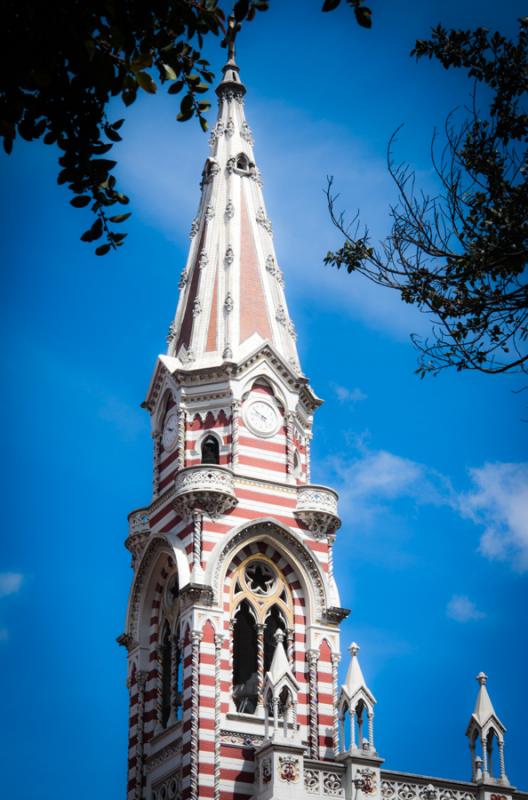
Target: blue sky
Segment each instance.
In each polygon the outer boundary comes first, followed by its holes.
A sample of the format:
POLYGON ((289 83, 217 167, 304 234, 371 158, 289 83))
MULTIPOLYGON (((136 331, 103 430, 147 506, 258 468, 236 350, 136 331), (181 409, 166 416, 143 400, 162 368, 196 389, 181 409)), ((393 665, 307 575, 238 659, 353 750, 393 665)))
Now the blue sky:
MULTIPOLYGON (((447 26, 487 26, 512 34, 523 4, 481 2, 373 3, 375 26, 370 32, 356 27, 347 8, 322 16, 319 2, 271 2, 272 10, 249 25, 238 46, 238 58, 248 90, 246 112, 255 136, 257 156, 305 371, 325 403, 316 416, 312 478, 340 490, 343 521, 336 547, 336 569, 344 605, 353 610, 343 627, 343 650, 353 638, 360 643, 362 667, 377 698, 376 741, 388 768, 468 779, 469 755, 464 733, 477 691, 474 675, 486 670, 495 707, 507 728, 506 765, 511 781, 524 787, 526 624, 528 557, 527 403, 518 379, 448 374, 420 381, 414 374, 416 357, 407 334, 426 330, 426 321, 388 292, 322 266, 322 255, 340 242, 327 219, 322 191, 327 173, 335 175, 344 206, 360 212, 375 233, 383 234, 393 191, 385 171, 386 139, 403 122, 397 155, 413 162, 423 186, 434 186, 428 155, 431 132, 453 106, 466 101, 469 87, 462 76, 408 57, 412 44, 440 20, 447 26)), ((126 763, 127 707, 124 654, 114 642, 122 629, 131 571, 124 545, 127 511, 149 502, 151 481, 151 443, 147 416, 139 407, 177 302, 177 281, 186 256, 189 228, 198 202, 200 174, 208 142, 195 123, 176 124, 174 99, 142 97, 127 114, 117 173, 132 201, 128 243, 117 256, 98 259, 78 239, 89 218, 69 207, 67 191, 56 185, 56 151, 18 141, 12 158, 2 158, 3 284, 2 332, 4 488, 0 573, 1 749, 4 757, 3 790, 13 800, 60 800, 69 796, 110 800, 123 795, 126 763)), ((223 54, 212 48, 209 54, 219 69, 223 54)))

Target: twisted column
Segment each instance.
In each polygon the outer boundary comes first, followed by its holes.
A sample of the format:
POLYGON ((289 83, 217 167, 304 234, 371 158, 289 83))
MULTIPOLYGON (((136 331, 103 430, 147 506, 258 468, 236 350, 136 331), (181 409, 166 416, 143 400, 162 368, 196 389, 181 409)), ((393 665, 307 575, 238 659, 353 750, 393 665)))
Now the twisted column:
POLYGON ((194 574, 201 569, 202 521, 203 517, 201 512, 196 510, 192 512, 193 528, 193 566, 192 570, 194 574))
POLYGON ((333 548, 334 543, 336 538, 335 534, 327 534, 328 556, 328 577, 329 581, 333 579, 334 571, 333 548))
POLYGON ((191 636, 192 646, 191 667, 192 673, 191 722, 191 753, 190 776, 190 792, 191 800, 198 800, 198 759, 199 737, 199 689, 200 677, 199 672, 200 662, 200 644, 203 634, 199 631, 193 631, 191 636))
POLYGON ((318 702, 317 683, 317 670, 319 654, 317 650, 308 650, 309 672, 310 700, 310 756, 315 759, 319 758, 318 727, 318 721, 317 708, 318 702))
POLYGON ((290 666, 295 675, 294 652, 294 629, 288 629, 287 634, 287 655, 290 666))
POLYGON ((374 715, 373 711, 369 711, 367 715, 368 721, 368 736, 370 748, 374 751, 374 742, 373 723, 373 719, 374 715))
POLYGON ((287 425, 286 424, 287 434, 287 472, 291 475, 293 475, 294 469, 294 414, 289 412, 286 419, 287 425))
POLYGON ((241 405, 239 401, 233 401, 232 406, 231 436, 232 438, 232 464, 234 469, 238 465, 239 453, 239 436, 238 419, 241 405))
POLYGON ((504 741, 498 741, 499 760, 500 776, 500 782, 507 782, 505 770, 504 751, 504 741))
POLYGON ((214 800, 220 800, 221 759, 221 736, 220 732, 221 728, 221 657, 223 641, 223 636, 217 633, 215 636, 215 750, 214 755, 215 759, 214 766, 214 800))
POLYGON ((162 685, 162 644, 158 643, 155 648, 156 663, 155 702, 155 725, 157 728, 161 727, 162 721, 162 708, 163 704, 162 685))
POLYGON ((481 738, 482 757, 483 761, 483 777, 485 778, 489 777, 488 772, 488 764, 487 747, 487 743, 485 739, 481 738))
POLYGON ((185 437, 186 417, 186 413, 184 409, 180 407, 178 411, 178 465, 179 469, 183 469, 185 466, 185 437))
POLYGON ((311 474, 311 444, 312 434, 311 432, 307 434, 305 441, 305 448, 306 470, 306 482, 310 484, 311 474))
POLYGON ((332 652, 331 656, 332 672, 332 686, 333 708, 333 747, 334 755, 337 756, 339 751, 339 741, 338 743, 339 735, 339 724, 337 706, 337 690, 338 670, 338 666, 340 658, 340 654, 332 652))
POLYGON ((257 704, 259 707, 263 706, 264 667, 264 635, 265 625, 259 622, 256 627, 257 629, 257 704))
POLYGON ((138 689, 137 712, 137 733, 136 756, 136 771, 135 794, 136 800, 141 800, 143 795, 143 779, 144 757, 144 716, 145 694, 145 688, 148 677, 148 671, 138 671, 136 674, 136 680, 138 689))
POLYGON ((161 446, 161 433, 157 431, 152 433, 153 443, 153 496, 157 497, 159 493, 159 487, 160 479, 159 470, 161 446))

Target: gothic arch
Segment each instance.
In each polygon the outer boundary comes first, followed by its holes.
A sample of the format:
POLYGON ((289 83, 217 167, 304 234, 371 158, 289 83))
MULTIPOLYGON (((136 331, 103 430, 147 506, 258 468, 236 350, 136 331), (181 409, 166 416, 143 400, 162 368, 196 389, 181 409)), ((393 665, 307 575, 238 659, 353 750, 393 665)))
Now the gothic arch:
POLYGON ((172 563, 165 579, 173 572, 177 572, 180 589, 189 582, 189 570, 187 558, 182 548, 174 545, 168 538, 161 536, 154 536, 145 549, 139 562, 130 592, 126 620, 126 632, 137 644, 144 644, 145 632, 149 627, 149 621, 144 618, 145 609, 151 608, 157 591, 161 597, 162 588, 158 579, 163 569, 169 567, 169 559, 172 563))
POLYGON ((307 621, 309 625, 322 616, 329 605, 328 591, 324 575, 319 565, 299 536, 288 527, 271 518, 265 517, 250 523, 246 523, 233 531, 227 540, 220 541, 211 554, 206 570, 205 581, 212 586, 216 603, 221 604, 222 600, 220 594, 223 590, 227 571, 235 556, 248 544, 254 541, 271 544, 276 550, 293 568, 301 584, 306 601, 307 621))
POLYGON ((172 405, 176 409, 177 399, 174 390, 171 386, 169 377, 165 375, 160 392, 160 399, 152 413, 151 422, 151 429, 153 434, 161 432, 165 415, 170 401, 172 405))
POLYGON ((255 385, 260 382, 264 385, 269 386, 275 400, 282 406, 284 410, 287 408, 287 402, 283 391, 278 384, 275 378, 267 372, 262 371, 257 374, 253 374, 247 378, 242 387, 241 392, 241 397, 244 398, 247 394, 251 392, 255 385))

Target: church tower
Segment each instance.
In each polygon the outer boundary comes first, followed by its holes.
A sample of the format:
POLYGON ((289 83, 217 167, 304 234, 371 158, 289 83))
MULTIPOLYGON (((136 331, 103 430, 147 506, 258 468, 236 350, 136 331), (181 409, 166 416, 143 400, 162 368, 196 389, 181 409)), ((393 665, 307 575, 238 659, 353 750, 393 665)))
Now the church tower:
POLYGON ((310 483, 310 445, 313 415, 321 402, 312 390, 298 360, 295 330, 287 309, 282 272, 278 263, 243 102, 246 91, 231 55, 218 88, 218 116, 201 178, 201 201, 191 228, 188 260, 182 274, 176 315, 169 331, 167 354, 159 356, 144 405, 151 415, 153 446, 153 496, 150 505, 130 513, 127 546, 132 555, 133 576, 125 632, 118 640, 127 648, 130 703, 128 796, 130 800, 281 798, 303 797, 307 785, 312 795, 344 794, 341 782, 347 767, 338 752, 337 668, 340 655, 339 624, 348 612, 341 607, 333 575, 332 549, 339 522, 336 492, 310 483))

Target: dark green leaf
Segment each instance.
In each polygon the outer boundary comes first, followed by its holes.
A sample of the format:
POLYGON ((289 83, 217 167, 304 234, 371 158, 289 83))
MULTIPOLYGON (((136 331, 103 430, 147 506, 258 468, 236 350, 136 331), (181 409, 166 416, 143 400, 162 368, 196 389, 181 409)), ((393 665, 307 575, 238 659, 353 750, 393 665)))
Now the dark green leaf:
POLYGON ((147 92, 152 94, 157 92, 157 86, 156 84, 148 73, 140 71, 136 73, 136 78, 139 86, 147 92))
POLYGON ((101 256, 105 255, 109 252, 111 248, 111 244, 104 244, 96 248, 95 253, 97 256, 101 256))
POLYGON ((249 9, 249 0, 239 0, 235 4, 233 10, 234 17, 237 22, 244 20, 248 13, 249 9))
POLYGON ((324 12, 328 12, 333 10, 339 6, 341 1, 342 0, 325 0, 322 7, 322 11, 324 12))
POLYGON ((119 223, 124 221, 130 217, 132 212, 128 212, 128 213, 121 214, 113 216, 109 218, 109 221, 113 223, 119 223))
POLYGON ((73 198, 70 202, 71 205, 77 208, 81 208, 86 206, 90 203, 92 198, 86 195, 78 196, 73 198))
POLYGON ((356 20, 361 27, 368 28, 372 28, 372 14, 371 9, 367 7, 359 6, 354 9, 356 20))

